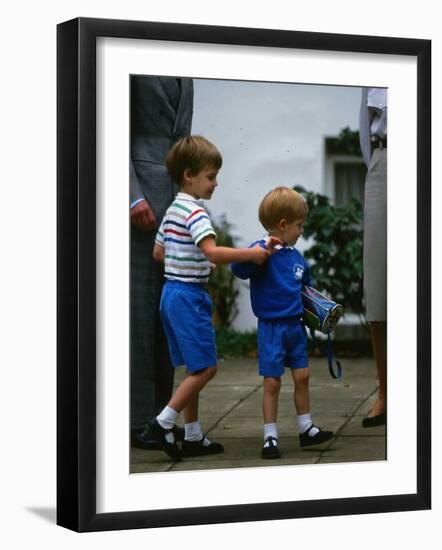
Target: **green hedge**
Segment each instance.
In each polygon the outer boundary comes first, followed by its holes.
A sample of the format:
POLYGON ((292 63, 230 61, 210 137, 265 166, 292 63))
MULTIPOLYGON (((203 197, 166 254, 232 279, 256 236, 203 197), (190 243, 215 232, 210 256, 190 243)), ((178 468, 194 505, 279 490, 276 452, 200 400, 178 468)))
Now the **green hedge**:
POLYGON ((221 327, 216 330, 216 339, 218 355, 225 358, 238 357, 257 357, 257 331, 253 330, 241 332, 235 330, 231 328, 221 327))
POLYGON ((329 197, 306 190, 300 186, 293 188, 304 196, 310 209, 304 227, 304 235, 306 239, 312 238, 312 244, 304 253, 305 258, 310 262, 312 277, 318 290, 327 294, 335 301, 343 305, 346 311, 352 311, 360 315, 362 320, 364 314, 362 274, 363 268, 362 252, 363 242, 362 217, 362 205, 353 197, 346 205, 336 206, 331 204, 329 197))
MULTIPOLYGON (((257 358, 257 331, 253 330, 241 332, 231 328, 223 327, 216 329, 216 339, 218 356, 225 359, 234 358, 257 358)), ((337 357, 347 358, 368 357, 372 357, 372 348, 369 340, 348 340, 341 341, 339 340, 334 342, 334 352, 337 357)), ((316 357, 320 355, 318 351, 313 345, 309 336, 308 345, 308 352, 310 356, 316 357)), ((324 350, 326 347, 326 341, 321 341, 320 345, 324 350)))

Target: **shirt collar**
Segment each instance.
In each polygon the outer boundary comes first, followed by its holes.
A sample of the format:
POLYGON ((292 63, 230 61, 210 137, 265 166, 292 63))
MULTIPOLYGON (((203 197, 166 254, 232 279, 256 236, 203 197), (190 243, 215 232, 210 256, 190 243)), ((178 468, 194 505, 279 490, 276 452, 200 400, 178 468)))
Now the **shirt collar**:
MULTIPOLYGON (((284 249, 291 250, 296 250, 296 247, 293 245, 289 245, 284 243, 283 245, 277 245, 278 249, 280 250, 284 249)), ((268 233, 264 238, 263 240, 266 241, 267 238, 271 237, 270 233, 269 235, 268 233)))
POLYGON ((204 204, 203 200, 194 198, 194 197, 186 193, 182 192, 178 192, 176 196, 176 199, 181 200, 191 201, 200 206, 203 206, 204 204))

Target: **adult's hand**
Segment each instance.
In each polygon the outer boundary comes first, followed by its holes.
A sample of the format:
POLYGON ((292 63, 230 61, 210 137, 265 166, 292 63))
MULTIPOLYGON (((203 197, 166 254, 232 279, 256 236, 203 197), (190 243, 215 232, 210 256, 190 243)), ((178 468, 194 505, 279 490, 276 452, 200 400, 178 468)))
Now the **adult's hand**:
POLYGON ((145 232, 149 232, 153 230, 156 226, 156 219, 154 214, 147 200, 142 200, 133 207, 130 212, 131 218, 132 223, 139 229, 145 232))

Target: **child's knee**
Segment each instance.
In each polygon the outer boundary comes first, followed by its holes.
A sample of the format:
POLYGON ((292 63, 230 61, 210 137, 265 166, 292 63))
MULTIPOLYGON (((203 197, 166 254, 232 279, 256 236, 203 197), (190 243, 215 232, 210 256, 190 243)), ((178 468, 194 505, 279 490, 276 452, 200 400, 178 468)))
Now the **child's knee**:
POLYGON ((264 380, 264 390, 269 394, 275 395, 279 394, 280 389, 281 385, 281 378, 277 377, 265 377, 264 380))
POLYGON ((296 385, 304 386, 308 386, 310 377, 309 370, 308 368, 303 368, 301 369, 297 369, 293 371, 294 375, 294 380, 296 385))
POLYGON ((214 378, 217 373, 218 367, 216 364, 215 366, 209 367, 206 370, 207 375, 207 379, 208 381, 214 378))

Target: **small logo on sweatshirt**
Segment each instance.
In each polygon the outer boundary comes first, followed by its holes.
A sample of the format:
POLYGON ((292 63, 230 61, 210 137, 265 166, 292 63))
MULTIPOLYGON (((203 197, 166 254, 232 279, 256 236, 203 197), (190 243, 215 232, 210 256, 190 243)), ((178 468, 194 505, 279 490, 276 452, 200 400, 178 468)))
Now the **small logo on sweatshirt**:
POLYGON ((304 266, 300 264, 295 264, 293 268, 294 275, 295 279, 299 281, 302 280, 304 272, 304 266))

